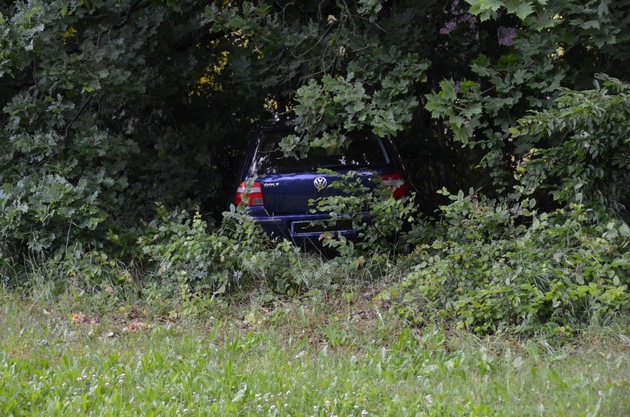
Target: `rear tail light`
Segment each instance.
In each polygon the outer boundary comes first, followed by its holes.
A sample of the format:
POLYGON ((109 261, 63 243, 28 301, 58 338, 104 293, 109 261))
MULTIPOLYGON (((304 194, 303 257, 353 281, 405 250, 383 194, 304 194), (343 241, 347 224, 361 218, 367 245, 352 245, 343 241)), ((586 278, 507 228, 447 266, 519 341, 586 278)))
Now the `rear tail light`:
POLYGON ((409 195, 409 190, 405 182, 403 177, 399 174, 395 173, 396 174, 388 174, 382 176, 383 183, 391 189, 393 198, 398 199, 409 195))
POLYGON ((246 182, 241 182, 238 187, 235 198, 235 205, 245 204, 249 206, 262 206, 264 203, 261 184, 258 182, 253 182, 251 185, 246 182))

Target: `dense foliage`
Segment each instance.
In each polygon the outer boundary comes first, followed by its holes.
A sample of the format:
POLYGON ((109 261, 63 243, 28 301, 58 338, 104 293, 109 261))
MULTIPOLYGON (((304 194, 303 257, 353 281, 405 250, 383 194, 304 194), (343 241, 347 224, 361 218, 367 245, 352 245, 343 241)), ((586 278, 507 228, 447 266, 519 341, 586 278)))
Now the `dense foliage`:
POLYGON ((478 333, 500 332, 533 335, 547 328, 567 334, 585 323, 609 323, 618 311, 627 309, 630 302, 628 291, 630 267, 630 230, 627 225, 614 222, 600 224, 588 222, 585 207, 575 205, 568 209, 542 214, 534 210, 535 200, 527 200, 515 205, 499 204, 477 196, 460 194, 450 197, 453 203, 443 208, 443 221, 437 225, 439 237, 429 244, 419 245, 407 261, 412 262, 411 271, 400 285, 382 295, 385 300, 398 295, 397 310, 412 323, 422 324, 426 321, 443 320, 478 333))
POLYGON ((480 331, 494 331, 510 327, 526 333, 539 324, 569 326, 627 309, 629 189, 630 181, 629 77, 625 67, 630 59, 630 0, 531 0, 344 0, 182 1, 160 0, 23 0, 0 3, 0 271, 4 282, 20 282, 32 259, 97 281, 127 281, 133 273, 117 263, 150 270, 174 292, 181 286, 215 294, 259 279, 283 293, 333 282, 336 274, 373 277, 395 266, 401 249, 412 250, 396 267, 406 269, 401 308, 433 318, 445 318, 480 331), (349 216, 357 204, 372 211, 374 223, 360 225, 366 239, 359 245, 327 238, 326 246, 344 255, 321 266, 284 241, 275 247, 235 208, 222 217, 231 199, 233 174, 255 126, 285 115, 296 120, 296 131, 281 144, 286 153, 300 155, 311 146, 329 147, 344 141, 346 132, 369 129, 377 135, 394 137, 404 156, 416 190, 415 200, 391 201, 382 194, 314 202, 319 208, 349 216), (461 196, 450 202, 444 189, 452 191, 471 188, 493 200, 461 196), (417 212, 431 215, 441 205, 435 219, 428 220, 417 212), (537 212, 528 205, 535 197, 537 212))

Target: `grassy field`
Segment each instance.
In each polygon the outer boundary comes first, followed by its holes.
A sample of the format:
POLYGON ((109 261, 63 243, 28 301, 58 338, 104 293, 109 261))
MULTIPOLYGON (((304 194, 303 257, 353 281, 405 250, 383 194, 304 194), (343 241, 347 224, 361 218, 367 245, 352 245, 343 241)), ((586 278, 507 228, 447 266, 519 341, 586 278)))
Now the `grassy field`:
POLYGON ((497 337, 479 338, 469 334, 447 331, 433 325, 411 330, 370 301, 373 294, 364 288, 309 295, 299 300, 259 296, 232 302, 199 302, 193 315, 158 314, 125 305, 103 307, 82 296, 41 299, 0 290, 0 416, 227 416, 630 416, 630 336, 626 325, 594 329, 563 344, 551 343, 542 338, 520 341, 497 337))

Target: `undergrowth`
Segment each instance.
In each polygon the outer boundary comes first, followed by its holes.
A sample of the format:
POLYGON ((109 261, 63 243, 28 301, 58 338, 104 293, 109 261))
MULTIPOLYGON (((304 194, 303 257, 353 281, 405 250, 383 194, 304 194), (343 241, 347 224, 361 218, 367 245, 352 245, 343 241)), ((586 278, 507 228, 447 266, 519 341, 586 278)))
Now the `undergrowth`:
POLYGON ((247 297, 253 292, 299 297, 313 291, 330 291, 347 285, 380 283, 378 301, 384 310, 391 311, 413 328, 440 322, 450 328, 467 330, 479 335, 503 333, 521 337, 530 337, 541 333, 564 338, 595 324, 605 324, 615 317, 627 317, 630 305, 628 290, 630 275, 630 230, 624 222, 604 217, 598 222, 598 214, 578 204, 551 212, 537 212, 534 199, 514 203, 498 203, 473 193, 452 195, 442 190, 452 203, 443 207, 440 221, 429 222, 418 216, 409 201, 373 198, 362 192, 362 200, 352 195, 316 202, 338 216, 349 216, 366 206, 373 215, 371 220, 356 219, 360 234, 371 237, 356 244, 334 236, 327 236, 323 244, 336 250, 337 256, 327 257, 318 252, 302 252, 288 241, 270 241, 240 207, 225 213, 225 220, 219 229, 210 228, 199 213, 169 212, 159 205, 157 219, 135 232, 136 256, 125 263, 109 255, 106 250, 75 246, 51 258, 32 257, 23 270, 3 268, 4 286, 22 288, 37 299, 52 299, 61 296, 79 300, 93 296, 95 309, 146 309, 167 317, 203 314, 204 306, 217 300, 247 297), (381 228, 380 216, 393 225, 386 233, 376 231, 381 228))
POLYGON ((529 336, 545 331, 565 335, 593 324, 604 324, 617 315, 627 315, 630 302, 628 287, 630 283, 630 231, 625 223, 608 220, 602 223, 590 219, 595 215, 579 205, 549 213, 539 213, 534 210, 535 200, 526 200, 514 205, 500 204, 472 194, 449 195, 453 203, 443 208, 443 221, 438 224, 437 238, 429 243, 421 244, 403 260, 409 271, 404 280, 381 294, 382 300, 394 300, 395 307, 411 324, 420 325, 427 321, 444 321, 457 328, 464 328, 478 334, 503 332, 515 335, 529 336))

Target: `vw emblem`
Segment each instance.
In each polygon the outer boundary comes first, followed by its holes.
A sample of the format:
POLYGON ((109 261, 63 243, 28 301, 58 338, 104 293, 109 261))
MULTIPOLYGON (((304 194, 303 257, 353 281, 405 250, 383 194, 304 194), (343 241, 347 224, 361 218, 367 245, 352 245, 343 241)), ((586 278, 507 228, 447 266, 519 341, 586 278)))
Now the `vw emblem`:
POLYGON ((322 177, 317 177, 314 181, 314 185, 317 191, 321 191, 326 188, 327 184, 327 182, 326 178, 322 177))

